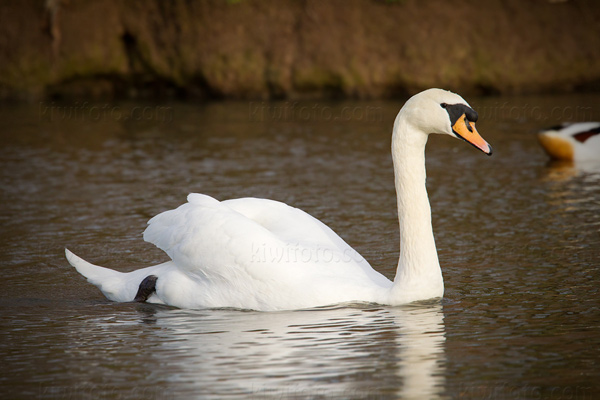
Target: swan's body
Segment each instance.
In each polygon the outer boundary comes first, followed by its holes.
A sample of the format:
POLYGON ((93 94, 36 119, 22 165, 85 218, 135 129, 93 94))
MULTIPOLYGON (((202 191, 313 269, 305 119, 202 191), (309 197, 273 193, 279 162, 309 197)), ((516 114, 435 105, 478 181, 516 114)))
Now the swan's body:
POLYGON ((540 143, 544 149, 552 158, 560 160, 577 161, 595 161, 600 160, 600 122, 580 122, 578 123, 567 123, 552 127, 539 132, 538 137, 540 143))
POLYGON ((72 265, 111 300, 122 302, 136 300, 187 308, 231 307, 260 310, 298 309, 356 301, 394 305, 443 296, 444 287, 431 225, 431 214, 425 184, 425 147, 429 133, 444 133, 464 139, 490 155, 492 149, 478 134, 474 126, 477 115, 460 96, 440 89, 431 89, 411 97, 399 113, 394 124, 392 146, 401 240, 397 273, 393 282, 376 271, 355 251, 326 225, 302 211, 277 201, 252 198, 218 201, 206 195, 190 194, 187 203, 174 210, 164 212, 151 219, 143 238, 165 251, 172 261, 127 273, 123 273, 90 264, 66 250, 67 258, 72 265))

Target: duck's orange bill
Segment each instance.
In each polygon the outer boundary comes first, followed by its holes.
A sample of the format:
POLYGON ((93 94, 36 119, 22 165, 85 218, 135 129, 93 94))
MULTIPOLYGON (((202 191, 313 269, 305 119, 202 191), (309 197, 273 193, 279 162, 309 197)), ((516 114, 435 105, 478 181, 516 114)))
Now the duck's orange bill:
POLYGON ((475 123, 470 121, 466 121, 466 115, 462 114, 458 119, 452 128, 455 134, 466 141, 482 151, 488 155, 492 155, 492 147, 480 136, 475 127, 475 123))

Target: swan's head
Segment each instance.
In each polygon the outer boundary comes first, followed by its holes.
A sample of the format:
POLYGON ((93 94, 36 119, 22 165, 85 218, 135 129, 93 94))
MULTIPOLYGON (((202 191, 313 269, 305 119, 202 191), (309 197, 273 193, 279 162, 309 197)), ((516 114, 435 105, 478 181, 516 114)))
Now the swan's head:
POLYGON ((408 100, 397 117, 403 116, 413 127, 427 134, 433 133, 446 134, 464 140, 488 155, 492 155, 492 148, 478 133, 475 126, 478 116, 477 112, 460 96, 452 92, 440 89, 428 89, 413 96, 408 100))

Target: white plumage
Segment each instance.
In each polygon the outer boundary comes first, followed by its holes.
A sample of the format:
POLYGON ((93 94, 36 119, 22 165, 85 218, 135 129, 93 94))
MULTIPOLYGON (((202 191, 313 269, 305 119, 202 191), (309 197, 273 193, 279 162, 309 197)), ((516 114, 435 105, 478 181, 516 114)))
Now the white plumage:
POLYGON ((430 210, 425 185, 424 149, 429 133, 443 133, 463 138, 490 155, 491 149, 474 128, 474 121, 469 122, 464 113, 458 118, 463 109, 470 115, 477 115, 460 96, 440 89, 431 89, 410 98, 395 119, 392 143, 402 247, 394 283, 375 270, 350 246, 327 226, 304 211, 273 200, 250 198, 220 201, 203 194, 190 194, 187 202, 176 209, 161 213, 150 220, 143 238, 167 253, 172 261, 127 273, 123 273, 90 264, 67 250, 66 255, 69 262, 112 301, 133 301, 142 281, 150 275, 157 278, 147 301, 184 308, 204 308, 227 307, 261 310, 297 309, 357 301, 396 305, 443 295, 443 282, 433 238, 430 210))

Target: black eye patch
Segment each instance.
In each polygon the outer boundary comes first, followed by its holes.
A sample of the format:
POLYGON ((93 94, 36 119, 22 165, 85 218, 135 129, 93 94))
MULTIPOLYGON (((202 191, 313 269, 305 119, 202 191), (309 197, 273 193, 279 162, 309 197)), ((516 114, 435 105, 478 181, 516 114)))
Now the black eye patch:
POLYGON ((439 105, 443 108, 445 108, 449 115, 451 123, 451 126, 454 126, 457 120, 464 114, 466 115, 466 119, 472 122, 476 122, 478 118, 477 112, 471 108, 463 104, 451 104, 443 103, 439 105))

